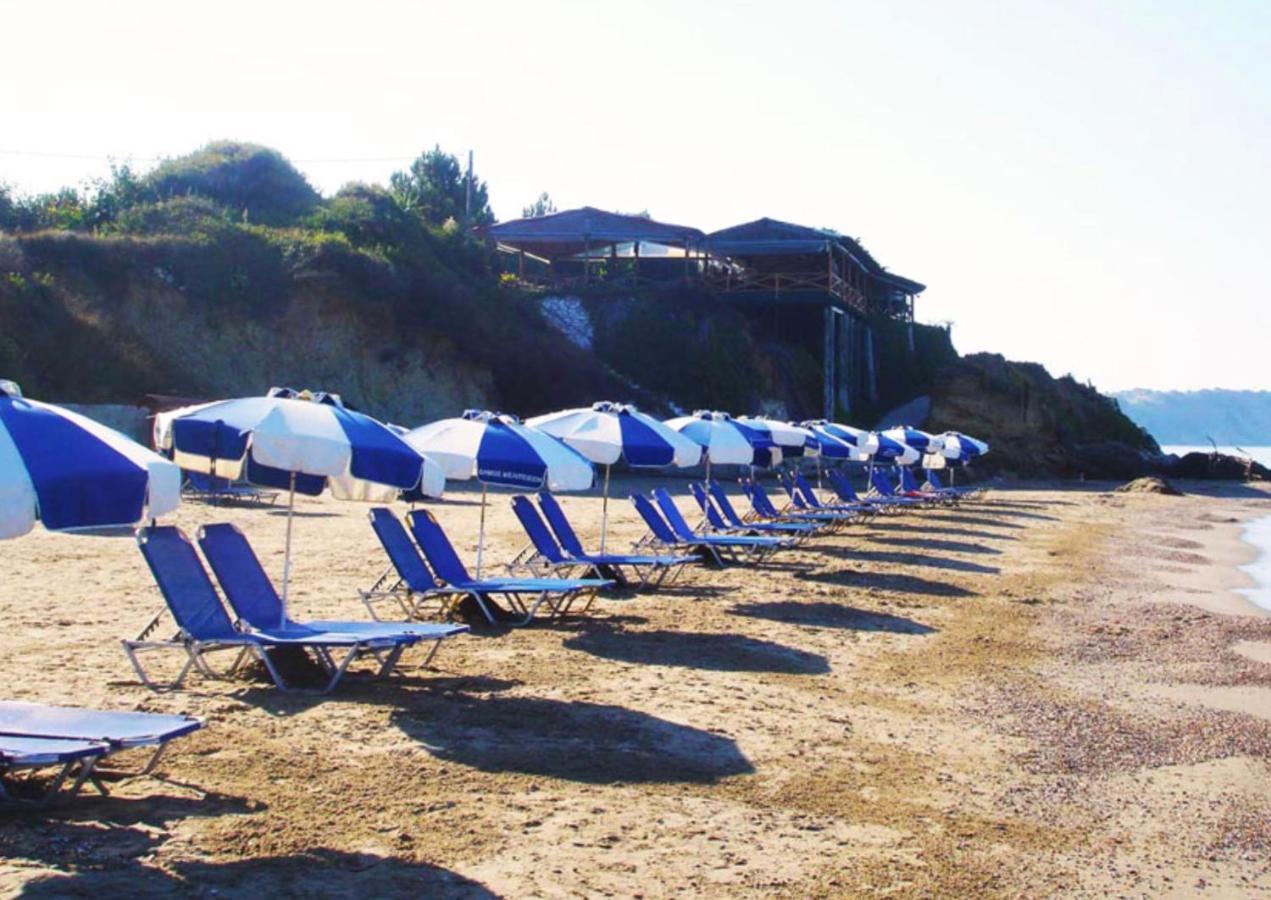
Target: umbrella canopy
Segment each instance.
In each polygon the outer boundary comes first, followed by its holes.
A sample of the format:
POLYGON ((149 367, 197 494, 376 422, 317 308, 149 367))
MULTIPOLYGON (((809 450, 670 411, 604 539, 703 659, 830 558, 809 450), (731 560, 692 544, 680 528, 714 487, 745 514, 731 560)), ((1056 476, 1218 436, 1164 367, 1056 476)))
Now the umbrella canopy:
POLYGON ((289 488, 314 497, 329 487, 336 498, 389 502, 401 491, 419 488, 431 496, 440 496, 445 474, 381 422, 343 407, 336 395, 272 391, 270 395, 227 400, 180 409, 156 417, 155 437, 158 448, 172 451, 174 461, 183 469, 270 487, 289 488))
POLYGON ((874 433, 878 445, 871 458, 875 462, 899 465, 910 465, 918 461, 920 457, 919 452, 912 447, 885 434, 874 433))
POLYGON ((638 410, 635 406, 609 402, 597 402, 589 408, 569 409, 529 419, 527 425, 545 432, 559 439, 592 462, 606 466, 602 506, 601 554, 605 553, 607 534, 607 508, 610 466, 622 458, 632 467, 694 466, 701 460, 703 449, 685 436, 638 410))
POLYGON ((547 433, 563 441, 592 462, 601 465, 612 465, 621 459, 633 467, 693 466, 700 462, 703 450, 700 445, 629 404, 598 402, 587 408, 568 409, 528 419, 525 425, 547 433))
POLYGON ((984 455, 989 452, 989 445, 985 442, 957 432, 946 432, 939 436, 941 443, 939 454, 951 461, 964 463, 970 460, 984 455))
POLYGON ((0 381, 0 539, 17 537, 31 531, 38 520, 54 531, 133 525, 170 513, 180 502, 181 473, 176 465, 118 432, 68 410, 22 397, 19 387, 11 381, 0 381))
POLYGON ((403 438, 411 447, 435 460, 449 480, 468 480, 475 477, 482 484, 534 491, 544 486, 553 491, 573 491, 589 489, 594 482, 594 471, 588 460, 556 438, 522 423, 514 416, 479 410, 467 410, 461 417, 442 420, 409 431, 403 438))
POLYGON ((911 447, 920 454, 939 452, 943 444, 943 437, 933 435, 911 426, 899 426, 882 431, 883 435, 911 447))
POLYGON ((775 466, 781 462, 781 451, 766 433, 738 422, 725 412, 699 410, 688 416, 677 417, 666 421, 667 426, 692 440, 703 448, 707 464, 721 464, 775 466))
POLYGON ((790 423, 764 417, 740 416, 736 421, 741 424, 767 433, 769 439, 780 449, 783 458, 809 456, 816 456, 820 451, 820 441, 810 429, 790 423))
POLYGON ((481 578, 483 552, 487 485, 534 491, 545 486, 552 491, 588 490, 594 482, 594 469, 587 459, 560 440, 520 422, 516 417, 487 411, 468 410, 461 417, 442 420, 410 431, 403 438, 415 448, 441 463, 448 479, 467 480, 474 477, 483 485, 476 571, 476 578, 481 578))
POLYGON ((811 420, 802 422, 801 426, 811 431, 816 437, 820 444, 820 455, 829 460, 865 461, 868 457, 854 442, 835 430, 831 423, 824 420, 811 420))

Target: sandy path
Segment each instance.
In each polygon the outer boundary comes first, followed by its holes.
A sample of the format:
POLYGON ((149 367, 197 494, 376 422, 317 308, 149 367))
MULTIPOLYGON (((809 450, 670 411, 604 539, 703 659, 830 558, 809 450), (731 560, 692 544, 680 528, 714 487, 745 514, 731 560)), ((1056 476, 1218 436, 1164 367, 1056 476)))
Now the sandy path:
MULTIPOLYGON (((1271 892, 1271 728, 1261 704, 1271 686, 1271 665, 1247 650, 1271 642, 1271 619, 1250 615, 1231 591, 1234 523, 1269 507, 1266 494, 1166 497, 1023 489, 997 492, 976 506, 888 518, 787 555, 777 567, 690 572, 675 591, 600 603, 594 619, 507 632, 485 631, 447 645, 433 668, 387 684, 357 678, 326 701, 281 696, 257 683, 195 681, 182 693, 155 696, 137 684, 117 644, 156 608, 157 594, 130 539, 35 535, 7 544, 0 579, 0 670, 8 697, 199 714, 210 724, 166 759, 163 781, 137 780, 59 814, 12 817, 0 826, 0 893, 162 892, 492 895, 828 895, 863 892, 1023 895, 1271 892)), ((303 617, 363 617, 356 595, 385 565, 361 505, 304 501, 297 527, 294 608, 303 617)), ((274 511, 186 506, 179 525, 229 519, 243 527, 272 571, 280 570, 284 519, 274 511)), ((468 560, 475 552, 477 495, 460 493, 434 509, 468 560)), ((506 498, 496 498, 487 560, 508 560, 521 544, 506 498)), ((624 546, 642 530, 621 503, 611 545, 624 546)), ((598 498, 567 498, 575 522, 598 522, 598 498)))

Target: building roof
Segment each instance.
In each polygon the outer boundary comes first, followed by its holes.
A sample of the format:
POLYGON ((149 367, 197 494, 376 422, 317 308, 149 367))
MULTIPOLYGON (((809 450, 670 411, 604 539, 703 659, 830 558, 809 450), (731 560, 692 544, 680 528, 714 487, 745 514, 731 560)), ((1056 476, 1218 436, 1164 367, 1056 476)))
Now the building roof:
POLYGON ((640 216, 619 214, 590 207, 584 207, 538 217, 519 219, 488 226, 483 230, 486 235, 504 245, 527 250, 548 258, 572 255, 582 252, 586 245, 597 246, 612 244, 643 242, 680 246, 699 242, 705 235, 700 229, 660 222, 640 216))
POLYGON ((857 262, 866 273, 909 294, 916 294, 926 289, 925 285, 886 271, 858 241, 828 229, 819 229, 764 217, 757 220, 717 231, 706 236, 703 246, 713 255, 723 257, 736 257, 825 253, 833 246, 837 246, 857 262))

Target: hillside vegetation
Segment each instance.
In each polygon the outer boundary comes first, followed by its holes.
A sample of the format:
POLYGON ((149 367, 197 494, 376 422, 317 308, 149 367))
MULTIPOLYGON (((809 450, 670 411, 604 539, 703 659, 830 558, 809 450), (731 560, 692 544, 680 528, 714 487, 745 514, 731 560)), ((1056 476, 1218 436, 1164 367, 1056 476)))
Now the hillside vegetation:
MULTIPOLYGON (((503 278, 495 252, 454 220, 465 208, 466 186, 457 160, 434 147, 384 186, 354 183, 325 198, 284 157, 267 147, 220 141, 140 175, 123 166, 94 187, 21 198, 0 187, 0 376, 16 379, 33 396, 67 402, 128 404, 152 393, 208 398, 258 393, 275 383, 337 391, 350 403, 386 419, 413 425, 478 405, 527 415, 604 398, 632 399, 659 412, 706 407, 798 417, 820 413, 820 312, 788 313, 777 333, 771 316, 684 288, 630 298, 547 298, 522 292, 503 278), (563 302, 587 333, 585 341, 548 321, 543 310, 563 302)), ((1110 443, 1135 454, 1156 450, 1152 439, 1122 416, 1113 402, 1068 379, 1051 379, 1042 368, 986 356, 959 359, 945 329, 916 326, 913 353, 903 323, 872 322, 877 367, 870 401, 839 410, 853 424, 871 425, 878 413, 923 394, 933 397, 931 428, 959 428, 991 440, 997 467, 1018 471, 1089 472, 1081 447, 1110 443)), ((492 221, 484 182, 473 181, 471 221, 492 221)), ((552 207, 545 194, 530 211, 552 207)), ((850 371, 859 393, 864 375, 850 371)))

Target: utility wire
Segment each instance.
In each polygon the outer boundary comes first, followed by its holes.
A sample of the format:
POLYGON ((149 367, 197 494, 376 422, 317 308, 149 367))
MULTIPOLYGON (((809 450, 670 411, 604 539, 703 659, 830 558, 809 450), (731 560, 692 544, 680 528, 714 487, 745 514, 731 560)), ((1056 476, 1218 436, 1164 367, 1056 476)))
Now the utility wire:
MULTIPOLYGON (((37 158, 100 161, 108 162, 117 160, 154 163, 161 162, 170 157, 148 156, 144 157, 127 154, 112 155, 86 154, 6 149, 0 148, 0 156, 7 156, 37 158)), ((412 156, 394 156, 390 157, 373 157, 306 159, 291 160, 294 164, 304 165, 401 162, 408 162, 416 158, 412 156)))

